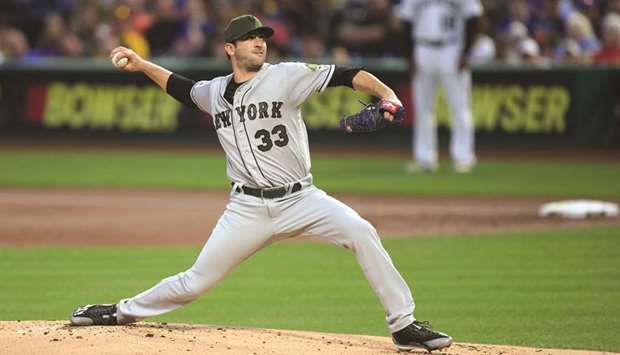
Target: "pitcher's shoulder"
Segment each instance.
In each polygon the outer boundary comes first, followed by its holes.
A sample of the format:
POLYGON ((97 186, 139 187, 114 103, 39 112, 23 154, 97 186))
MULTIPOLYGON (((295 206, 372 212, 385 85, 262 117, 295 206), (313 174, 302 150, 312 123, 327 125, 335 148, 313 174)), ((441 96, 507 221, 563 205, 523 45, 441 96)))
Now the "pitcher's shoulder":
POLYGON ((284 76, 285 77, 295 70, 296 63, 290 62, 281 62, 273 64, 268 63, 264 63, 259 74, 262 78, 263 77, 284 76))
POLYGON ((328 69, 334 65, 330 64, 319 64, 303 62, 283 62, 271 65, 269 69, 276 71, 286 71, 291 72, 300 71, 304 72, 309 71, 320 71, 323 69, 328 69))
POLYGON ((228 82, 232 76, 232 73, 227 75, 215 77, 209 80, 210 82, 215 83, 228 82))

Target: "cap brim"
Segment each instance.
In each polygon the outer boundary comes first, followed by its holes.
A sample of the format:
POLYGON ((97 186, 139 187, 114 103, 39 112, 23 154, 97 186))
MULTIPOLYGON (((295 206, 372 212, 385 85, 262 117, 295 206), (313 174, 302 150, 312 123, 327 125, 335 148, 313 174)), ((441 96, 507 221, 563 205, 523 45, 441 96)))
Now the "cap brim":
POLYGON ((249 34, 262 34, 266 37, 264 38, 269 38, 274 34, 274 30, 270 27, 266 26, 262 26, 247 33, 246 35, 249 34))
POLYGON ((266 26, 262 26, 252 30, 244 34, 230 40, 229 43, 231 43, 241 38, 250 34, 261 34, 265 36, 265 38, 269 38, 273 35, 275 31, 270 27, 266 26))

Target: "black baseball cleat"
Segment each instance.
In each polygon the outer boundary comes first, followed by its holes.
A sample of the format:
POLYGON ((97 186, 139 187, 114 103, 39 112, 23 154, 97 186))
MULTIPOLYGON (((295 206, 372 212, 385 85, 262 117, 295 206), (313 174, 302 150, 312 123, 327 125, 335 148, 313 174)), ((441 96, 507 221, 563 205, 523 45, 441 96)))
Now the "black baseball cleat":
POLYGON ((117 325, 117 308, 116 304, 100 304, 96 305, 87 305, 79 308, 74 311, 71 316, 70 319, 71 324, 77 326, 106 325, 117 325))
POLYGON ((446 334, 432 330, 429 323, 427 322, 414 321, 413 323, 399 331, 392 334, 392 338, 394 343, 400 351, 410 351, 416 348, 423 348, 430 352, 434 350, 437 350, 449 347, 452 343, 452 338, 446 334))

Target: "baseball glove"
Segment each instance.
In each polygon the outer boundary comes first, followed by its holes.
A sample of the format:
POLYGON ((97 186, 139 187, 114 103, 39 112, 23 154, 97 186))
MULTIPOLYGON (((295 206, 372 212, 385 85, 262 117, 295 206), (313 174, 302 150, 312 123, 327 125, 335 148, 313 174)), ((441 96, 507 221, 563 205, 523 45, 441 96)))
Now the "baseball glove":
POLYGON ((403 119, 405 111, 404 107, 398 105, 386 100, 380 100, 378 103, 366 105, 364 109, 357 113, 349 116, 344 116, 340 121, 340 128, 348 133, 359 132, 369 132, 378 130, 390 125, 398 125, 403 119), (393 116, 393 120, 389 121, 384 118, 384 112, 388 112, 393 116))

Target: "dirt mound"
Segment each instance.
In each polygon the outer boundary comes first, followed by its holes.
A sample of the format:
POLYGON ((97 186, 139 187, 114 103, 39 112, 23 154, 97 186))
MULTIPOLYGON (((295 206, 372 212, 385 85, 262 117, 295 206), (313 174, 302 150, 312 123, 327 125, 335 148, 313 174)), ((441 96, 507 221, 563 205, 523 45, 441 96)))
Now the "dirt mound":
MULTIPOLYGON (((0 323, 0 353, 7 354, 153 354, 161 353, 166 354, 208 353, 213 354, 249 354, 253 355, 268 354, 398 354, 389 337, 323 333, 267 329, 259 329, 160 323, 141 323, 127 326, 111 327, 70 327, 67 321, 8 321, 0 323)), ((451 354, 468 355, 472 354, 499 355, 517 354, 522 355, 557 355, 610 354, 601 352, 519 347, 457 343, 443 352, 434 352, 434 354, 451 354)), ((412 353, 424 354, 425 350, 412 353)))

